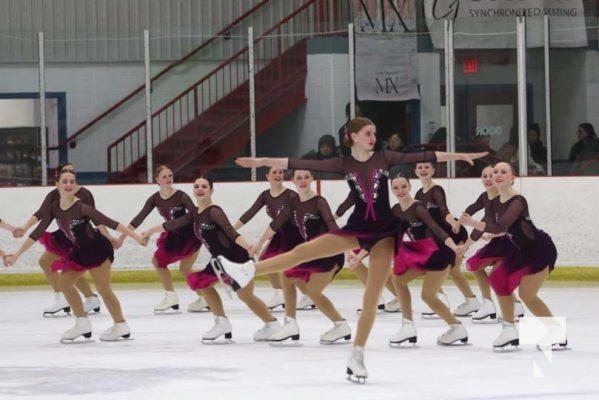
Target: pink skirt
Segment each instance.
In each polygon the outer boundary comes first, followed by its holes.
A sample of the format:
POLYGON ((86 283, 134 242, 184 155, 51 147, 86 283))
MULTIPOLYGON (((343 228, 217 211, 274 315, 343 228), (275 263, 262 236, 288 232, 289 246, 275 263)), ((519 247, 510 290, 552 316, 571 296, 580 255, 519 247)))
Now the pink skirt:
POLYGON ((61 230, 57 230, 53 232, 44 232, 40 238, 39 241, 45 248, 47 252, 54 254, 61 257, 67 256, 70 252, 73 246, 73 245, 64 234, 61 230))
POLYGON ((393 272, 394 275, 401 275, 410 269, 422 272, 431 271, 441 271, 454 263, 455 257, 453 251, 444 245, 439 246, 432 237, 413 241, 407 241, 401 243, 394 259, 393 272))
POLYGON ((195 235, 192 224, 175 231, 165 232, 161 233, 160 237, 156 240, 157 248, 154 254, 154 257, 159 268, 167 268, 168 265, 187 258, 191 256, 199 250, 201 246, 201 242, 195 235))

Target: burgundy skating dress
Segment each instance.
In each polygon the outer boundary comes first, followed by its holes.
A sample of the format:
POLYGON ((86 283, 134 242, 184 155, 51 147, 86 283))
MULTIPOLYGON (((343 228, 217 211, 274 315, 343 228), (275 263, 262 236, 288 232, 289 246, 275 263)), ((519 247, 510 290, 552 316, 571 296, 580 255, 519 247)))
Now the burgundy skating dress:
MULTIPOLYGON (((290 202, 298 197, 297 193, 289 189, 285 189, 282 193, 275 197, 270 194, 270 190, 263 191, 258 197, 255 202, 239 219, 244 225, 248 222, 264 207, 266 207, 266 213, 272 220, 280 214, 289 208, 290 202)), ((266 249, 260 257, 262 261, 285 252, 293 248, 296 243, 301 240, 296 227, 293 224, 289 219, 275 234, 271 239, 266 249)))
MULTIPOLYGON (((46 251, 61 257, 68 255, 72 247, 71 243, 61 230, 57 229, 56 231, 50 232, 44 232, 38 241, 45 247, 46 251)), ((41 220, 44 213, 51 207, 52 203, 59 200, 60 198, 59 190, 56 188, 49 193, 48 193, 38 211, 33 214, 38 220, 41 220)), ((78 199, 84 203, 89 205, 93 208, 95 208, 95 202, 93 196, 90 191, 83 187, 79 187, 79 190, 74 194, 78 199)))
POLYGON ((392 213, 389 200, 388 169, 394 165, 407 163, 436 162, 436 157, 433 151, 414 153, 404 153, 388 151, 373 152, 371 158, 363 162, 357 160, 352 157, 336 158, 324 160, 311 160, 289 159, 289 168, 327 172, 332 172, 344 175, 354 198, 354 208, 345 227, 330 231, 331 234, 355 236, 359 243, 360 248, 370 251, 377 242, 385 238, 390 237, 397 239, 398 232, 402 227, 396 223, 392 213))
MULTIPOLYGON (((500 236, 492 239, 472 256, 468 259, 466 263, 468 270, 475 271, 495 263, 503 258, 505 254, 509 251, 512 246, 511 242, 504 236, 500 236)), ((488 196, 487 192, 483 192, 474 203, 466 208, 465 213, 471 216, 483 208, 485 213, 482 221, 486 223, 492 223, 496 222, 495 215, 491 208, 492 201, 488 196)), ((471 235, 472 238, 479 238, 481 234, 474 230, 471 235)))
MULTIPOLYGON (((530 219, 528 205, 524 197, 517 194, 502 204, 499 196, 493 199, 490 209, 496 216, 496 222, 486 223, 484 232, 495 233, 493 234, 505 233, 505 237, 512 245, 504 255, 489 277, 489 281, 497 295, 504 296, 510 295, 519 284, 523 276, 537 273, 548 267, 552 272, 557 258, 557 250, 549 235, 536 227, 530 219)), ((478 239, 483 233, 475 231, 474 238, 478 239)))
MULTIPOLYGON (((157 248, 154 254, 155 259, 159 268, 165 268, 170 264, 189 257, 200 249, 201 245, 201 241, 195 236, 192 225, 188 225, 175 230, 161 233, 156 242, 157 248)), ((130 223, 136 229, 155 207, 166 222, 170 221, 183 216, 194 211, 195 207, 190 197, 184 192, 180 190, 176 190, 174 194, 167 199, 163 199, 158 191, 152 195, 146 202, 143 208, 138 214, 130 223)))
POLYGON ((455 253, 443 243, 449 237, 448 233, 439 226, 423 204, 417 201, 405 210, 402 210, 400 204, 396 204, 392 209, 393 213, 400 223, 407 226, 406 234, 409 236, 410 240, 398 244, 398 249, 394 259, 394 266, 393 271, 394 275, 401 275, 409 269, 423 272, 430 271, 441 271, 455 263, 455 253))
POLYGON ((425 193, 422 188, 418 190, 415 196, 415 199, 423 203, 427 208, 430 214, 441 228, 445 230, 452 238, 456 244, 464 242, 468 239, 468 234, 466 229, 462 226, 457 234, 453 232, 451 227, 445 219, 448 214, 450 214, 449 210, 447 206, 446 197, 444 190, 441 186, 435 185, 430 190, 425 193))
POLYGON ((65 270, 85 271, 99 266, 106 260, 114 261, 114 252, 111 242, 91 225, 90 221, 97 225, 102 225, 115 230, 118 226, 118 222, 111 219, 95 209, 79 200, 66 210, 61 210, 59 201, 53 202, 42 218, 35 230, 31 233, 30 238, 36 241, 40 238, 53 219, 56 219, 59 228, 71 244, 69 253, 52 264, 52 271, 65 270))
MULTIPOLYGON (((300 234, 300 240, 295 245, 308 241, 324 233, 338 228, 326 199, 319 195, 305 201, 301 201, 299 196, 291 201, 289 209, 282 213, 271 222, 270 227, 273 231, 277 231, 286 223, 291 220, 300 234)), ((312 260, 297 266, 284 272, 285 276, 292 278, 297 278, 302 280, 308 282, 312 273, 323 273, 328 272, 334 269, 340 270, 344 263, 344 254, 338 254, 334 256, 312 260)))
MULTIPOLYGON (((240 263, 247 262, 250 258, 246 249, 234 242, 240 234, 233 227, 224 212, 219 206, 211 205, 198 214, 197 209, 177 219, 165 222, 162 227, 167 231, 171 231, 179 229, 186 226, 190 226, 194 233, 213 257, 221 255, 233 262, 240 263)), ((192 290, 204 289, 211 286, 218 281, 218 279, 211 265, 209 263, 203 270, 189 274, 187 278, 187 283, 192 290)))

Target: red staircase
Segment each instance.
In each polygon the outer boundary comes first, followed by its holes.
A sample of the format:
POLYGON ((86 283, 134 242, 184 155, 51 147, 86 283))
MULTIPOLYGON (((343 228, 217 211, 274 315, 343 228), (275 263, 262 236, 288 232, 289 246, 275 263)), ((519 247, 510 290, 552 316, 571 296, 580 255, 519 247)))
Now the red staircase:
MULTIPOLYGON (((153 149, 153 165, 170 165, 178 181, 191 181, 200 174, 206 173, 246 146, 250 139, 249 100, 249 85, 246 81, 173 134, 153 149)), ((289 114, 305 102, 305 82, 307 73, 306 56, 306 39, 296 44, 255 75, 256 133, 262 133, 289 114)), ((147 181, 147 158, 145 154, 116 176, 110 174, 112 183, 142 182, 147 181)), ((173 104, 180 100, 180 96, 156 114, 166 114, 173 104)), ((140 128, 145 132, 145 123, 140 128)), ((206 76, 205 81, 210 80, 211 76, 206 76)), ((112 145, 108 151, 116 147, 112 145)))
MULTIPOLYGON (((178 181, 192 181, 197 175, 206 173, 246 146, 250 139, 249 110, 248 51, 246 47, 221 64, 210 73, 171 101, 152 114, 153 144, 152 162, 154 166, 164 164, 171 167, 178 181)), ((254 41, 255 75, 256 134, 260 134, 289 114, 306 101, 304 89, 307 72, 306 49, 306 39, 321 27, 318 18, 322 18, 321 10, 326 0, 313 0, 306 3, 254 41)), ((142 121, 107 148, 107 164, 109 181, 115 183, 147 182, 146 133, 146 122, 142 121)))

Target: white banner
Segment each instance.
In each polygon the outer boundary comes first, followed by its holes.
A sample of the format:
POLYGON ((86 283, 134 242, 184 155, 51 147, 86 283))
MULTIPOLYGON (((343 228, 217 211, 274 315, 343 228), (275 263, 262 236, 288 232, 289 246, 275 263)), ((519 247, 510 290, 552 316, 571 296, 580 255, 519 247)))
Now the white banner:
POLYGON ((543 15, 550 15, 550 46, 555 47, 582 47, 587 46, 587 38, 585 26, 584 10, 582 0, 430 0, 424 0, 426 21, 435 48, 444 48, 443 27, 443 19, 450 19, 454 20, 454 48, 516 48, 516 18, 520 16, 526 17, 527 31, 527 47, 543 47, 543 15))
POLYGON ((415 0, 354 0, 355 28, 356 76, 357 96, 359 100, 390 101, 398 101, 419 99, 417 75, 417 51, 415 29, 415 0))

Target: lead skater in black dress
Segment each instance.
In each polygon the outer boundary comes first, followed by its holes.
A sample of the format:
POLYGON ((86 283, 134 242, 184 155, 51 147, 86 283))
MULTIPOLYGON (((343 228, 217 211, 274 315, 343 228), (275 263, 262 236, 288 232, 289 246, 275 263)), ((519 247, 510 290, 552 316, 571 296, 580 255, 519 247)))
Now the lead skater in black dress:
POLYGON ((389 201, 388 169, 396 164, 424 162, 443 162, 453 160, 461 160, 471 163, 475 159, 483 157, 488 153, 452 153, 438 152, 404 153, 385 151, 374 151, 376 140, 376 128, 373 122, 366 118, 359 117, 352 120, 347 124, 345 142, 351 149, 351 156, 343 158, 334 158, 326 160, 304 160, 284 158, 238 158, 236 164, 247 168, 265 166, 289 169, 305 169, 336 173, 344 175, 355 198, 355 205, 346 225, 340 229, 331 231, 315 239, 297 246, 291 251, 257 263, 249 262, 242 265, 220 259, 226 272, 241 286, 250 282, 255 274, 259 275, 283 271, 301 263, 319 258, 332 256, 348 250, 359 248, 369 251, 370 268, 363 298, 363 307, 359 319, 353 347, 347 365, 347 372, 350 379, 363 383, 368 375, 364 362, 364 348, 375 319, 378 301, 388 277, 396 245, 397 232, 400 228, 393 217, 389 201))

